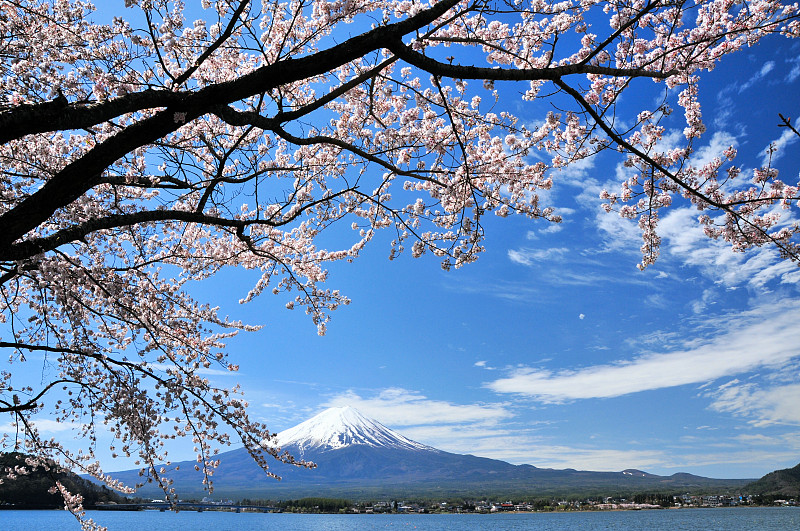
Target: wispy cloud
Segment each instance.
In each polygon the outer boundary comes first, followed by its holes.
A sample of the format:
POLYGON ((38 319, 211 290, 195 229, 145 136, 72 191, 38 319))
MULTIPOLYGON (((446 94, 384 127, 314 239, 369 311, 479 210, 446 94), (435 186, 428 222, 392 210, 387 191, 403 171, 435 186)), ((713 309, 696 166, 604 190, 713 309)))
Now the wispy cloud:
POLYGON ((454 292, 470 294, 478 294, 487 295, 510 301, 524 301, 541 295, 541 289, 538 285, 525 282, 498 280, 493 282, 481 281, 480 279, 463 276, 456 281, 453 276, 446 276, 444 282, 444 287, 454 292))
POLYGON ((508 251, 508 256, 511 261, 523 265, 531 265, 537 262, 552 260, 558 260, 570 251, 566 248, 550 248, 544 249, 522 248, 521 249, 508 251))
POLYGON ((719 443, 716 451, 693 451, 697 449, 697 443, 687 445, 686 451, 676 452, 669 456, 668 468, 677 471, 691 470, 697 474, 705 475, 703 469, 718 469, 726 470, 724 474, 715 473, 713 477, 741 478, 749 476, 754 479, 776 468, 775 463, 789 463, 796 462, 797 450, 785 448, 781 449, 775 448, 770 449, 747 447, 740 442, 719 443), (764 468, 757 475, 750 472, 740 472, 744 470, 753 471, 752 466, 755 460, 761 463, 773 463, 764 468))
POLYGON ((487 387, 499 393, 510 393, 528 396, 543 402, 555 403, 579 399, 607 398, 645 391, 705 382, 754 370, 762 367, 779 366, 800 355, 800 328, 797 315, 800 310, 800 301, 787 300, 764 305, 738 315, 729 315, 718 319, 719 333, 705 342, 672 352, 648 354, 634 359, 573 370, 554 371, 536 368, 523 368, 512 371, 508 376, 486 383, 487 387))
POLYGON ((786 77, 786 82, 791 83, 795 81, 800 75, 800 58, 796 57, 793 59, 787 59, 787 63, 791 66, 788 70, 786 77))
MULTIPOLYGON (((60 433, 71 431, 76 431, 82 428, 82 424, 78 423, 60 422, 44 418, 32 419, 31 424, 41 433, 49 434, 60 433)), ((0 433, 13 433, 16 431, 16 427, 11 424, 0 425, 0 433)))
POLYGON ((595 444, 588 438, 584 444, 566 444, 553 442, 551 433, 554 421, 530 421, 520 422, 507 404, 462 404, 430 399, 416 391, 398 388, 383 389, 372 397, 364 397, 352 391, 337 395, 320 406, 327 407, 350 405, 381 422, 397 429, 407 437, 442 450, 503 460, 511 463, 558 469, 569 468, 598 471, 618 471, 630 468, 649 470, 687 470, 712 465, 742 465, 751 462, 756 451, 766 459, 774 457, 771 462, 785 462, 800 446, 800 437, 792 444, 782 447, 772 440, 741 440, 737 439, 720 441, 719 445, 730 447, 731 451, 702 451, 698 445, 710 446, 707 440, 695 440, 690 446, 679 444, 663 448, 638 448, 634 445, 610 448, 595 444), (732 449, 747 445, 747 450, 738 451, 732 449))
POLYGON ((712 409, 721 412, 727 412, 746 417, 750 417, 753 424, 760 426, 775 424, 791 424, 800 425, 800 383, 772 386, 763 389, 757 383, 743 383, 738 380, 734 380, 720 386, 710 394, 714 399, 711 405, 712 409))
MULTIPOLYGON (((224 369, 206 368, 200 367, 195 373, 208 376, 227 376, 236 375, 238 371, 232 371, 224 369)), ((154 363, 149 365, 150 368, 165 372, 176 369, 174 365, 159 363, 154 363)))
POLYGON ((717 157, 721 157, 723 152, 727 149, 732 146, 736 147, 739 143, 736 137, 729 132, 720 130, 713 133, 707 144, 697 149, 695 153, 691 156, 691 161, 692 165, 699 167, 706 165, 717 157))
POLYGON ((769 150, 765 149, 765 153, 762 158, 761 165, 765 167, 771 162, 773 165, 784 155, 786 147, 792 144, 798 140, 798 136, 791 130, 787 128, 779 137, 770 144, 772 151, 770 155, 769 150))
POLYGON ((420 426, 403 428, 402 433, 412 439, 446 451, 498 459, 516 464, 528 464, 540 467, 561 469, 568 468, 598 471, 619 471, 628 468, 642 468, 663 467, 671 460, 662 450, 606 448, 552 444, 546 436, 542 435, 549 427, 546 422, 538 425, 473 425, 469 424, 442 426, 420 426))
POLYGON ((595 166, 597 157, 595 156, 590 156, 571 163, 565 167, 560 168, 551 174, 557 182, 567 181, 580 181, 584 179, 595 166))
POLYGON ((762 65, 761 69, 757 72, 747 81, 743 84, 739 85, 738 92, 741 93, 748 89, 760 81, 766 76, 774 69, 775 65, 775 61, 767 61, 762 65))
POLYGON ((382 423, 397 428, 407 437, 442 450, 498 459, 517 464, 530 464, 542 467, 613 471, 633 467, 645 468, 665 465, 668 461, 659 450, 606 449, 591 447, 570 447, 550 444, 541 433, 551 422, 530 422, 520 425, 506 404, 462 404, 430 399, 415 391, 397 388, 384 389, 373 397, 363 397, 352 391, 340 394, 324 403, 323 407, 350 405, 382 423))
POLYGON ((724 94, 724 92, 720 92, 718 95, 718 104, 714 110, 716 115, 713 121, 714 126, 719 129, 723 129, 729 127, 731 118, 735 115, 734 111, 732 110, 734 106, 732 98, 724 94))
POLYGON ((727 242, 710 240, 697 223, 698 212, 691 208, 675 208, 664 217, 660 224, 660 234, 665 241, 664 248, 665 252, 689 266, 698 267, 704 276, 727 287, 746 285, 755 289, 763 288, 772 281, 793 282, 798 273, 796 265, 786 260, 780 260, 777 252, 771 248, 753 249, 746 253, 735 253, 727 242))
POLYGON ((351 406, 384 424, 398 426, 412 426, 469 423, 493 423, 512 416, 507 404, 460 404, 439 400, 430 399, 420 393, 400 388, 389 388, 383 390, 375 396, 366 398, 351 390, 337 395, 321 405, 325 407, 351 406))
POLYGON ((646 470, 667 465, 671 461, 663 451, 657 449, 649 450, 594 448, 560 445, 553 445, 524 436, 517 436, 513 432, 504 437, 500 436, 488 437, 470 441, 463 445, 463 450, 453 449, 454 451, 498 459, 517 464, 528 464, 540 467, 560 469, 569 468, 596 471, 619 471, 630 468, 642 469, 646 470))
MULTIPOLYGON (((603 252, 625 252, 634 255, 640 254, 640 249, 642 242, 642 234, 635 221, 621 217, 615 213, 606 213, 598 208, 596 216, 596 226, 603 240, 603 252)), ((633 260, 631 264, 636 264, 633 260)))
MULTIPOLYGON (((563 221, 562 223, 552 223, 539 231, 540 233, 545 234, 551 234, 558 233, 564 229, 563 221)), ((565 215, 565 211, 570 209, 566 209, 558 208, 558 214, 565 215)))

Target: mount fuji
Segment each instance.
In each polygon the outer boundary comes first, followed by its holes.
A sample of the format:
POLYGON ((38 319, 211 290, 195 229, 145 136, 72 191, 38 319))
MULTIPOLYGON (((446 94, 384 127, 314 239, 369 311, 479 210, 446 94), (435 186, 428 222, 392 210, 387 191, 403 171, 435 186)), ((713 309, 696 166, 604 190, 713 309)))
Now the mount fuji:
MULTIPOLYGON (((517 495, 536 496, 665 490, 729 489, 743 485, 752 480, 718 480, 686 474, 660 476, 636 470, 616 472, 597 472, 545 469, 527 465, 514 465, 499 460, 445 452, 409 439, 350 407, 339 407, 326 410, 294 427, 278 433, 275 444, 295 457, 314 462, 318 466, 313 469, 300 468, 276 462, 270 465, 270 471, 282 477, 282 482, 267 477, 243 448, 219 454, 220 465, 214 474, 214 497, 284 499, 309 496, 344 497, 371 499, 397 497, 464 496, 509 498, 517 495)), ((200 475, 193 470, 194 462, 172 463, 170 476, 179 495, 184 498, 205 496, 200 475)), ((137 469, 111 474, 129 485, 140 480, 137 469)), ((137 495, 146 497, 160 494, 151 483, 138 490, 137 495)))
POLYGON ((437 451, 433 448, 413 441, 397 433, 374 420, 368 418, 352 407, 333 407, 294 427, 277 434, 277 442, 282 448, 291 447, 297 448, 302 455, 306 450, 321 452, 341 449, 351 446, 364 446, 375 448, 428 451, 437 451))

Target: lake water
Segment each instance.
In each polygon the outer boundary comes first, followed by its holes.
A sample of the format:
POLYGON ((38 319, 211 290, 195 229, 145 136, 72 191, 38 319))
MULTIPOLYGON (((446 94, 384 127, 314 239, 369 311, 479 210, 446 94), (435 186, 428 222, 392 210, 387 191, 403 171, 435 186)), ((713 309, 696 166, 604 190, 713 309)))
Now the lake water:
MULTIPOLYGON (((151 511, 132 512, 88 511, 88 516, 113 531, 137 531, 155 529, 159 531, 359 531, 363 530, 432 531, 475 531, 487 529, 502 531, 535 530, 578 530, 582 531, 619 530, 671 531, 708 530, 726 531, 755 530, 800 530, 800 508, 741 508, 687 509, 601 512, 439 515, 321 515, 205 512, 201 513, 186 511, 178 513, 151 511)), ((63 511, 0 511, 0 528, 4 531, 68 531, 81 529, 74 517, 63 511)))

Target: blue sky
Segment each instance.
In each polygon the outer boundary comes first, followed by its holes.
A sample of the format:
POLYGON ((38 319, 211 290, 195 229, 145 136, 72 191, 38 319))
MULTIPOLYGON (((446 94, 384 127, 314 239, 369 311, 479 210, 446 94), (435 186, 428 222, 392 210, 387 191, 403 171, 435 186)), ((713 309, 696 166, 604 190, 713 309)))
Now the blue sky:
MULTIPOLYGON (((257 340, 243 337, 233 345, 234 352, 259 360, 279 360, 260 374, 255 365, 242 364, 245 386, 277 431, 327 406, 350 404, 412 438, 445 449, 545 467, 614 470, 633 467, 664 474, 683 471, 718 477, 753 477, 800 462, 800 328, 797 266, 781 262, 770 248, 737 255, 720 242, 709 241, 693 223, 696 213, 680 205, 662 218, 663 254, 655 266, 638 272, 640 236, 634 224, 600 210, 597 193, 620 172, 617 158, 609 155, 555 177, 556 186, 548 198, 565 217, 560 226, 520 219, 493 220, 488 227, 487 252, 477 263, 457 271, 442 272, 434 260, 403 258, 387 262, 388 247, 376 242, 358 262, 333 269, 330 282, 353 298, 353 304, 336 312, 326 337, 316 338, 303 316, 275 312, 276 303, 264 298, 245 313, 264 317, 267 326, 257 340)), ((704 78, 703 107, 708 130, 697 150, 700 158, 734 144, 739 148, 738 164, 751 169, 762 162, 764 149, 773 141, 780 145, 777 163, 787 181, 796 182, 800 144, 777 126, 779 114, 798 115, 798 54, 788 41, 775 39, 733 57, 704 78)), ((517 106, 522 119, 534 123, 544 112, 517 106)), ((622 101, 635 107, 635 97, 622 101)))
MULTIPOLYGON (((231 269, 192 289, 197 296, 221 307, 221 314, 265 327, 259 332, 242 334, 229 343, 230 359, 241 366, 238 375, 212 375, 220 385, 242 384, 254 415, 276 431, 287 429, 329 406, 350 405, 412 439, 441 449, 545 467, 602 470, 642 469, 656 474, 687 472, 714 477, 754 477, 800 463, 800 271, 768 248, 736 255, 724 243, 708 240, 694 222, 697 213, 679 203, 662 217, 663 248, 659 262, 642 272, 637 269, 641 239, 636 225, 600 209, 599 191, 618 181, 621 159, 610 153, 554 175, 555 187, 544 198, 564 216, 559 225, 513 217, 487 220, 486 253, 474 264, 444 273, 435 257, 388 259, 390 234, 378 236, 353 264, 337 263, 330 268, 329 286, 348 295, 353 303, 337 310, 323 338, 302 310, 285 310, 285 299, 267 294, 245 305, 237 304, 257 279, 252 273, 231 269)), ((740 150, 736 163, 749 170, 761 164, 765 148, 773 141, 780 147, 774 160, 784 179, 795 184, 800 166, 800 142, 778 126, 778 112, 800 121, 800 45, 777 37, 731 57, 702 79, 701 100, 708 130, 698 145, 697 158, 712 156, 732 143, 740 150)), ((523 104, 509 84, 502 99, 525 123, 536 124, 549 108, 547 103, 523 104)), ((640 101, 657 93, 648 90, 623 96, 622 109, 635 115, 640 101)), ((192 459, 191 443, 175 448, 173 460, 192 459)), ((668 123, 674 139, 683 128, 679 109, 668 123)), ((342 226, 341 238, 350 237, 349 228, 342 226)), ((41 423, 43 430, 63 428, 41 423)))
MULTIPOLYGON (((265 325, 261 332, 240 336, 230 343, 231 356, 242 365, 238 375, 256 414, 279 432, 332 405, 351 405, 411 438, 447 451, 473 454, 543 467, 612 470, 638 468, 663 475, 681 471, 716 477, 753 477, 800 463, 800 271, 770 248, 735 254, 724 243, 708 240, 694 222, 697 213, 679 203, 662 218, 663 249, 658 263, 642 272, 637 269, 641 239, 636 225, 600 209, 599 191, 615 182, 621 160, 608 153, 585 165, 554 175, 556 185, 546 198, 565 218, 557 225, 517 218, 489 220, 486 253, 475 264, 445 273, 433 257, 389 259, 388 234, 372 243, 357 262, 331 267, 329 285, 351 296, 352 304, 335 311, 326 336, 319 338, 303 311, 286 311, 278 298, 267 295, 243 307, 234 304, 254 279, 234 270, 198 288, 198 294, 219 302, 230 316, 265 325)), ((702 103, 708 131, 697 146, 696 158, 709 157, 733 143, 740 150, 736 163, 750 171, 762 162, 765 148, 773 141, 780 147, 773 160, 785 180, 796 183, 800 159, 800 142, 777 127, 779 114, 800 116, 798 44, 774 38, 732 57, 703 78, 702 103)), ((529 124, 543 118, 547 103, 524 106, 517 101, 511 86, 504 100, 529 124)), ((637 93, 623 98, 623 108, 636 113, 637 93)), ((682 129, 679 116, 673 117, 673 139, 682 129)))

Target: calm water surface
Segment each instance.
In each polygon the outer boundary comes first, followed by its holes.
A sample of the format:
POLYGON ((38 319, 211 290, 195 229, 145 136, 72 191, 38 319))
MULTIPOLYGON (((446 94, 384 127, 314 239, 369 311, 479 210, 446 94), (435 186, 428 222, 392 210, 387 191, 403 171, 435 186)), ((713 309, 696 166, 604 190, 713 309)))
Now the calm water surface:
MULTIPOLYGON (((712 509, 697 509, 597 512, 468 515, 321 515, 197 512, 188 511, 177 513, 150 511, 137 512, 89 511, 89 516, 112 531, 137 531, 154 529, 160 531, 357 531, 365 530, 474 531, 488 529, 504 531, 529 530, 645 530, 650 531, 715 530, 800 530, 800 508, 716 508, 712 509)), ((0 511, 0 528, 4 531, 68 531, 81 529, 74 517, 62 511, 0 511)))

